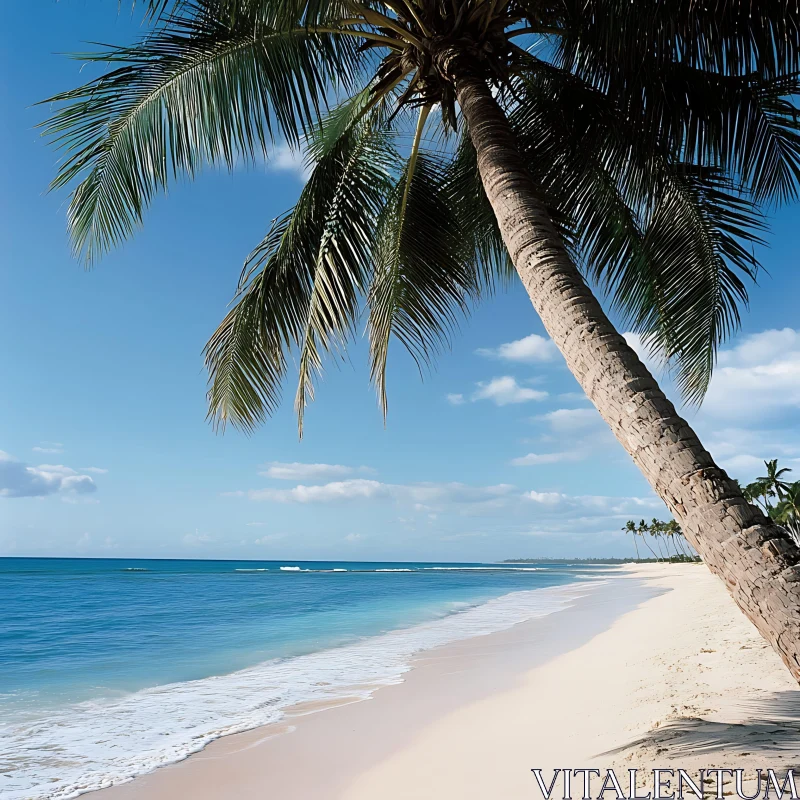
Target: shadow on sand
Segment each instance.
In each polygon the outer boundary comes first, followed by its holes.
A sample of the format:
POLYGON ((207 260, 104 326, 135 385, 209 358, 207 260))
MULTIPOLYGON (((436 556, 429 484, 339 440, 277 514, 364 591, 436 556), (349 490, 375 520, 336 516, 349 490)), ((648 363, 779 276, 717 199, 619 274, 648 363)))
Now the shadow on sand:
POLYGON ((628 759, 678 763, 690 757, 703 759, 709 766, 745 767, 750 764, 766 768, 800 769, 800 690, 774 693, 757 701, 738 704, 732 707, 738 722, 711 721, 701 718, 685 717, 672 720, 650 731, 645 736, 601 755, 624 755, 628 759))

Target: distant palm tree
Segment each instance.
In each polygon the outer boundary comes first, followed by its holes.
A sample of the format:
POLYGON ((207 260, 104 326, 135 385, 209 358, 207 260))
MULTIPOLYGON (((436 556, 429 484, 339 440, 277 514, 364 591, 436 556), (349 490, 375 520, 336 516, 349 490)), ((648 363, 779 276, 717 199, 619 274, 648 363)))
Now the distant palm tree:
POLYGON ((638 548, 638 534, 634 520, 629 520, 623 529, 623 531, 632 535, 635 548, 636 552, 636 556, 637 562, 640 558, 638 548))
POLYGON ((655 518, 652 518, 649 528, 650 528, 651 535, 655 537, 660 551, 661 551, 661 541, 663 538, 666 551, 666 557, 668 558, 672 557, 669 551, 668 541, 666 538, 665 523, 655 518))
POLYGON ((778 468, 778 459, 769 460, 764 462, 768 475, 757 478, 757 482, 763 484, 768 491, 770 496, 776 497, 780 501, 789 484, 782 479, 782 476, 792 471, 790 468, 778 468))
POLYGON ((636 529, 637 533, 642 539, 642 540, 658 562, 662 559, 659 556, 651 546, 645 537, 645 534, 650 534, 649 526, 643 518, 639 523, 636 529))
POLYGON ((680 548, 680 554, 685 557, 689 557, 683 546, 683 535, 679 524, 673 519, 664 525, 664 530, 666 534, 673 542, 675 546, 677 555, 678 548, 680 548))
POLYGON ((766 515, 770 510, 769 498, 775 494, 770 488, 767 481, 759 479, 745 486, 742 492, 746 500, 750 503, 760 505, 766 515))
POLYGON ((787 484, 783 492, 783 498, 777 505, 775 511, 775 520, 786 528, 797 542, 800 542, 800 480, 791 484, 787 484))
POLYGON ((729 0, 723 3, 665 0, 149 0, 155 26, 136 44, 82 57, 111 65, 107 74, 51 99, 59 105, 46 128, 68 152, 53 185, 77 184, 68 213, 74 247, 91 261, 133 233, 153 197, 179 174, 193 176, 205 163, 236 165, 268 154, 273 140, 307 148, 311 175, 293 209, 278 219, 246 263, 235 304, 207 346, 210 417, 250 430, 276 409, 289 360, 296 354, 299 376, 295 403, 300 423, 327 354, 341 354, 367 306, 371 374, 385 411, 387 354, 394 337, 423 365, 447 342, 460 314, 515 273, 581 386, 715 573, 722 575, 737 602, 800 680, 800 551, 784 531, 747 504, 738 488, 716 464, 602 309, 586 280, 605 293, 618 316, 670 365, 686 398, 699 402, 708 385, 717 347, 736 327, 747 280, 759 268, 752 251, 763 225, 760 204, 795 198, 800 174, 800 121, 793 99, 800 91, 800 36, 796 0, 729 0))

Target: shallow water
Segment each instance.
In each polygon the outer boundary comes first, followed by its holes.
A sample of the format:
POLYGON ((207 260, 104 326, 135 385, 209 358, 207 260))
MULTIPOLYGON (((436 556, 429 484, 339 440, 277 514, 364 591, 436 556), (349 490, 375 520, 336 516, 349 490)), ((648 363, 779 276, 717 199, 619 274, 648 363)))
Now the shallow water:
POLYGON ((287 707, 299 702, 326 700, 399 680, 415 651, 496 630, 561 609, 585 588, 584 581, 603 577, 608 570, 595 566, 327 562, 150 561, 120 560, 0 559, 0 796, 11 799, 68 797, 125 779, 186 756, 219 736, 276 721, 287 707))

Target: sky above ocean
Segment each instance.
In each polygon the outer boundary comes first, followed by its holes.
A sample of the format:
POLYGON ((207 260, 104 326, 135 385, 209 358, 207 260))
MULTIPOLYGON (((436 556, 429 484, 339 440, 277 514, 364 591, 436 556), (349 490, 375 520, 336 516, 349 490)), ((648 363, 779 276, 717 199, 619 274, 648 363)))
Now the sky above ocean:
MULTIPOLYGON (((305 439, 298 441, 290 384, 280 413, 251 438, 232 430, 217 436, 205 420, 205 378, 200 351, 232 298, 243 260, 277 216, 291 205, 303 185, 302 163, 278 143, 272 162, 255 170, 207 171, 193 183, 178 182, 152 205, 139 235, 88 272, 71 257, 65 230, 66 193, 46 194, 58 155, 46 146, 35 126, 48 112, 34 103, 89 76, 60 53, 91 49, 87 42, 126 43, 140 32, 138 19, 103 0, 33 0, 0 5, 0 149, 0 212, 2 374, 0 451, 0 555, 484 560, 520 556, 631 555, 632 543, 619 531, 627 518, 666 516, 666 510, 610 435, 567 370, 519 286, 480 306, 424 381, 399 345, 389 359, 389 417, 385 427, 367 373, 365 340, 358 338, 345 360, 330 365, 306 418, 305 439)), ((800 473, 800 440, 795 422, 800 398, 800 278, 796 265, 797 206, 773 212, 769 248, 760 253, 765 266, 740 335, 725 347, 704 408, 685 412, 714 456, 735 476, 747 481, 759 474, 761 459, 776 457, 800 473)))

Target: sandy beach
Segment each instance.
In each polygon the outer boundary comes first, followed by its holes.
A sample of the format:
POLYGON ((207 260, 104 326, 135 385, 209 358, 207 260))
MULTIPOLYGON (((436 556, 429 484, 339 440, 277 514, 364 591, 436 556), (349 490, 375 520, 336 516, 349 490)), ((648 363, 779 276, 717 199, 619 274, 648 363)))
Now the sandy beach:
POLYGON ((693 770, 718 766, 785 769, 800 762, 800 692, 783 665, 730 600, 721 583, 701 565, 646 565, 620 568, 613 579, 590 590, 566 610, 499 632, 421 653, 402 684, 378 689, 369 701, 342 703, 332 709, 296 708, 282 723, 218 740, 192 758, 92 795, 99 800, 257 798, 355 800, 423 798, 521 798, 541 796, 530 769, 542 768, 547 777, 555 767, 612 767, 622 774, 630 768, 678 767, 693 770))

